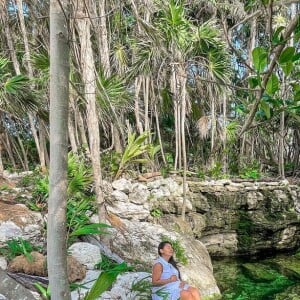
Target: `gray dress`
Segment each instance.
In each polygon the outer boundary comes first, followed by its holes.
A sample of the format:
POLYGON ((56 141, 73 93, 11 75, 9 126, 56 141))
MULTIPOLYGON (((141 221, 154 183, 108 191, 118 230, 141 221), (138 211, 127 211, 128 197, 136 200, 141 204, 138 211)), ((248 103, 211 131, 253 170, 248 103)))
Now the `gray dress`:
MULTIPOLYGON (((186 284, 181 288, 179 287, 181 280, 176 280, 178 281, 168 283, 162 286, 153 286, 152 289, 152 300, 176 300, 180 299, 180 291, 185 290, 190 286, 186 284)), ((163 270, 160 280, 161 279, 168 279, 173 275, 177 276, 178 279, 179 277, 178 270, 171 264, 161 257, 159 257, 156 261, 155 259, 154 265, 158 263, 162 264, 163 270)))

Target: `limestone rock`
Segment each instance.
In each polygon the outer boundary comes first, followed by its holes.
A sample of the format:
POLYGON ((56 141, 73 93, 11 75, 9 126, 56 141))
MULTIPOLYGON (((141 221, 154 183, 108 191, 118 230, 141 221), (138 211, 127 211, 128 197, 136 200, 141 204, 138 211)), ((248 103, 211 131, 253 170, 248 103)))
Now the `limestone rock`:
POLYGON ((132 192, 129 195, 129 201, 135 204, 144 204, 148 199, 150 195, 150 193, 146 186, 142 184, 138 183, 134 183, 133 186, 132 192))
POLYGON ((96 280, 99 276, 101 272, 97 270, 87 270, 85 278, 78 282, 79 285, 82 286, 75 290, 71 292, 71 299, 74 300, 78 300, 83 299, 86 293, 91 289, 94 284, 96 280))
POLYGON ((202 295, 210 295, 214 293, 220 293, 214 278, 211 262, 209 255, 203 244, 199 241, 193 239, 187 235, 181 235, 177 233, 168 231, 161 226, 145 222, 136 222, 125 220, 124 221, 127 231, 121 232, 116 231, 112 237, 111 242, 111 247, 113 251, 130 261, 141 261, 146 263, 150 267, 157 256, 157 246, 163 240, 161 239, 167 237, 173 240, 178 240, 184 249, 188 262, 187 266, 182 266, 181 270, 184 280, 188 281, 190 284, 200 288, 202 295))
POLYGON ((0 299, 7 300, 27 300, 40 299, 35 297, 35 295, 25 288, 20 284, 10 277, 2 270, 0 268, 0 283, 1 281, 0 288, 0 299))
POLYGON ((107 205, 106 208, 108 212, 118 216, 125 219, 140 220, 145 220, 150 214, 150 213, 149 209, 145 208, 144 206, 131 203, 118 202, 116 201, 111 205, 107 205))
POLYGON ((30 211, 25 205, 19 204, 9 204, 5 202, 0 201, 0 244, 5 242, 10 239, 15 238, 21 238, 25 240, 30 240, 31 244, 40 245, 42 240, 45 238, 42 235, 44 227, 44 221, 40 213, 30 211))
POLYGON ((116 300, 120 299, 125 300, 131 299, 140 300, 147 299, 150 295, 151 291, 150 288, 143 292, 132 291, 132 286, 142 281, 150 282, 151 278, 151 274, 144 272, 136 272, 134 273, 127 273, 119 275, 111 290, 101 295, 100 299, 103 300, 109 299, 116 300))
POLYGON ((79 242, 73 244, 69 247, 68 252, 82 264, 86 266, 88 270, 89 269, 94 269, 94 267, 97 263, 101 262, 101 255, 100 250, 97 246, 84 242, 79 242))
POLYGON ((7 262, 5 258, 6 257, 0 257, 0 269, 5 270, 7 269, 7 262))
POLYGON ((121 178, 121 179, 114 181, 113 180, 112 187, 116 190, 118 190, 127 194, 132 191, 132 185, 130 181, 124 178, 121 178))

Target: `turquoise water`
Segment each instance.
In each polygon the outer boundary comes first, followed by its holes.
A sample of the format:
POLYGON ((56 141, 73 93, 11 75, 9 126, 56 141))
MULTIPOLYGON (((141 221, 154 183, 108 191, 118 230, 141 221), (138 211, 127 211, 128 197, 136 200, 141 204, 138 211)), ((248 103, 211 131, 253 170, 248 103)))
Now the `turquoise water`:
POLYGON ((258 260, 240 259, 213 259, 214 273, 217 282, 222 294, 222 300, 300 300, 300 258, 294 255, 288 255, 284 256, 280 255, 272 258, 258 260))

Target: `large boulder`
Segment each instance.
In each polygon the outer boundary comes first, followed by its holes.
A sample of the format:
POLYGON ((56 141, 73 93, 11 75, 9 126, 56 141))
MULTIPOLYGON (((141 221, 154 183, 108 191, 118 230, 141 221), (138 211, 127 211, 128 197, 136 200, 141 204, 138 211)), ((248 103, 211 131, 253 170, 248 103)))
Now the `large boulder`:
POLYGON ((123 230, 115 230, 112 234, 110 245, 113 251, 115 252, 126 260, 133 262, 143 262, 146 266, 151 267, 154 261, 157 257, 157 246, 163 239, 167 239, 179 242, 180 246, 184 249, 187 264, 180 266, 183 280, 188 281, 190 284, 199 288, 202 295, 206 295, 219 294, 220 292, 213 275, 213 269, 209 255, 203 244, 199 241, 195 240, 190 236, 169 231, 160 225, 153 224, 146 222, 138 222, 123 220, 123 230))
POLYGON ((6 202, 0 200, 0 245, 4 245, 5 242, 11 239, 19 238, 30 241, 31 244, 36 245, 41 245, 44 238, 43 233, 45 232, 44 227, 44 222, 43 218, 41 214, 37 212, 30 211, 25 205, 12 203, 5 201, 6 202))
POLYGON ((27 289, 10 277, 1 269, 0 270, 0 283, 1 281, 0 288, 0 299, 5 300, 26 300, 41 299, 34 293, 33 293, 27 289))
POLYGON ((94 269, 95 265, 100 262, 101 262, 101 255, 99 247, 96 246, 89 243, 83 242, 78 242, 73 244, 69 247, 68 252, 74 257, 82 264, 85 265, 87 269, 94 269))

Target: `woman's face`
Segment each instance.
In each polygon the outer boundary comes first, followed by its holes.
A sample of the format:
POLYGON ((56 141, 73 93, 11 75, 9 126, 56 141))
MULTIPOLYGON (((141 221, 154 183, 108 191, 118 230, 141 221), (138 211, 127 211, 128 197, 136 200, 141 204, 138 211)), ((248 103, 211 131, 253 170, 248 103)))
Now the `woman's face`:
POLYGON ((172 256, 173 256, 174 251, 172 245, 167 243, 167 245, 166 243, 162 249, 160 249, 160 251, 161 255, 172 256))

